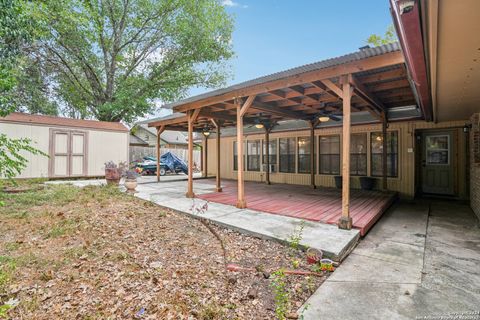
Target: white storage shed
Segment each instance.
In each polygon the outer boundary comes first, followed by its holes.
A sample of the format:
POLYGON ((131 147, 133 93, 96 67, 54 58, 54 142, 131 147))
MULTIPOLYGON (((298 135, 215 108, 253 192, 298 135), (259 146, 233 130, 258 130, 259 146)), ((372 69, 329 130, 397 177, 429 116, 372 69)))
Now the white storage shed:
POLYGON ((116 122, 107 122, 91 120, 83 120, 41 115, 33 115, 22 113, 13 113, 0 119, 0 133, 4 133, 10 138, 30 138, 33 142, 33 146, 49 155, 49 157, 27 153, 23 154, 29 160, 27 168, 17 178, 59 178, 104 176, 104 163, 111 160, 115 162, 128 161, 129 147, 129 131, 123 124, 116 122))

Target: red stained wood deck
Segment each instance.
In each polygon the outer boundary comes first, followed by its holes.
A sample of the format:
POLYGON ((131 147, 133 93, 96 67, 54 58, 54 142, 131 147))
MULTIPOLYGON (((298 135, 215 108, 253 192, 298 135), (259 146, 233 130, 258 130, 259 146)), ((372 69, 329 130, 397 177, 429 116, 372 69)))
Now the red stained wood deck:
MULTIPOLYGON (((330 188, 323 188, 313 189, 307 186, 279 184, 268 185, 256 182, 245 182, 245 189, 247 208, 255 210, 330 224, 336 224, 341 215, 341 190, 330 188)), ((396 194, 377 191, 353 190, 351 192, 350 212, 354 227, 359 229, 363 237, 373 225, 390 206, 396 198, 396 194)), ((235 206, 237 201, 237 182, 233 180, 222 180, 223 192, 198 195, 199 199, 235 206)), ((214 180, 202 180, 208 183, 214 184, 214 180)))

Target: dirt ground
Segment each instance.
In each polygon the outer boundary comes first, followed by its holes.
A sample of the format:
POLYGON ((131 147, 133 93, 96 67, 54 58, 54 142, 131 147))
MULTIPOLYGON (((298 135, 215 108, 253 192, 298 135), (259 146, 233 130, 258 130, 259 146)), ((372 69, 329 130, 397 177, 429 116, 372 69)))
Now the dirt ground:
POLYGON ((306 263, 304 253, 291 247, 241 234, 221 227, 212 226, 225 246, 227 261, 224 261, 221 243, 208 228, 197 219, 163 209, 149 202, 138 199, 110 187, 86 187, 81 189, 65 185, 58 185, 39 190, 14 194, 0 192, 0 200, 5 204, 0 209, 0 317, 15 319, 273 319, 286 314, 292 318, 298 309, 325 279, 326 275, 321 277, 271 274, 281 268, 304 270, 313 269, 306 263), (226 262, 258 270, 253 272, 232 272, 225 269, 226 262))

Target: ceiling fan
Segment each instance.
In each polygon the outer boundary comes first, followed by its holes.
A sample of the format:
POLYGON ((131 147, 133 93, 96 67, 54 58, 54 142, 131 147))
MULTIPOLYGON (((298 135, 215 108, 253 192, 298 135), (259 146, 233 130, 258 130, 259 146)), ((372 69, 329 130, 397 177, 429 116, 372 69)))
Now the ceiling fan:
POLYGON ((262 118, 262 114, 258 114, 256 118, 253 120, 253 124, 252 124, 247 128, 251 128, 254 127, 258 129, 261 129, 266 127, 270 127, 274 125, 274 124, 270 119, 266 118, 262 118))
POLYGON ((341 121, 341 118, 337 117, 339 116, 334 115, 332 111, 324 110, 322 110, 318 112, 315 117, 316 119, 317 117, 320 122, 326 122, 330 120, 337 121, 341 121))

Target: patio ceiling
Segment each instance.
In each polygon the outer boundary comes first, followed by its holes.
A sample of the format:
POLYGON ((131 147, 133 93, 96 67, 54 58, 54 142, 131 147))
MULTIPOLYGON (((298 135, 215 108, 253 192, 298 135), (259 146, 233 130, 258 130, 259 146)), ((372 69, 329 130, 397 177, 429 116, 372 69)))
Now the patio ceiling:
POLYGON ((396 107, 416 105, 416 96, 410 84, 403 56, 397 43, 384 46, 365 49, 356 53, 289 70, 190 98, 167 106, 179 114, 165 118, 155 120, 149 123, 150 128, 163 126, 170 130, 188 131, 188 117, 183 112, 200 109, 194 125, 194 131, 200 131, 207 126, 212 126, 211 119, 221 120, 223 127, 235 126, 237 117, 236 107, 238 103, 242 104, 248 97, 253 97, 253 103, 242 118, 245 125, 254 124, 262 121, 274 123, 280 121, 293 119, 310 121, 324 115, 341 118, 342 114, 342 106, 340 76, 352 73, 351 81, 355 91, 352 100, 352 112, 367 112, 380 121, 382 113, 396 107))

